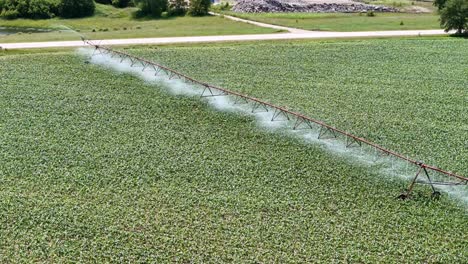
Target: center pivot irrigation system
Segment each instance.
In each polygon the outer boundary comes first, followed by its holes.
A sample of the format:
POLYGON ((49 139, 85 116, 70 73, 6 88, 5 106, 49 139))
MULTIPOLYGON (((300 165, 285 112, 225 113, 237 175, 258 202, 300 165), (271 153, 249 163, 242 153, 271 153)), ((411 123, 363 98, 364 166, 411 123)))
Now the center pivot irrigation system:
POLYGON ((95 48, 92 55, 108 55, 112 58, 119 58, 121 64, 125 61, 129 61, 131 67, 142 67, 142 71, 149 70, 153 71, 155 76, 159 74, 164 74, 170 79, 179 79, 189 84, 200 86, 203 90, 200 97, 229 96, 234 97, 234 104, 251 104, 252 114, 261 111, 267 112, 272 111, 272 116, 271 121, 277 121, 280 119, 294 122, 292 129, 295 130, 300 128, 313 129, 315 125, 320 128, 318 139, 324 139, 324 136, 328 134, 327 139, 342 137, 346 140, 346 148, 366 145, 383 155, 395 158, 410 164, 416 166, 417 171, 409 186, 398 198, 403 199, 409 198, 416 183, 431 185, 433 198, 437 198, 441 195, 435 188, 436 185, 468 185, 468 177, 458 175, 407 157, 396 152, 389 150, 365 139, 329 125, 321 121, 287 109, 250 96, 202 82, 162 65, 119 51, 114 50, 108 47, 96 44, 87 39, 83 39, 84 43, 95 48), (444 180, 440 181, 435 181, 431 179, 430 173, 435 174, 442 175, 444 180), (417 179, 424 176, 428 181, 421 181, 417 179))

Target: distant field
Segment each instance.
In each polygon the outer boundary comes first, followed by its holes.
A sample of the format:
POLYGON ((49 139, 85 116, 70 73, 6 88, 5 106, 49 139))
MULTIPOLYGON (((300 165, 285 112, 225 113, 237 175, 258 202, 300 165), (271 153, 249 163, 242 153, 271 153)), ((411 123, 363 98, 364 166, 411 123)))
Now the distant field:
MULTIPOLYGON (((72 52, 25 54, 21 52, 0 52, 0 126, 0 262, 101 262, 251 263, 411 262, 461 263, 468 258, 466 225, 467 213, 444 195, 438 202, 427 199, 428 189, 418 186, 414 199, 402 202, 393 197, 408 183, 397 179, 389 179, 329 154, 314 146, 259 129, 249 117, 215 111, 199 99, 170 96, 158 86, 146 83, 130 75, 116 73, 87 63, 72 52)), ((370 111, 369 124, 382 130, 388 137, 397 121, 404 126, 403 130, 393 130, 401 141, 415 146, 408 136, 425 146, 434 139, 427 134, 428 122, 433 124, 432 133, 437 135, 446 130, 447 141, 457 148, 454 130, 463 139, 460 123, 466 124, 462 98, 466 97, 466 64, 460 59, 466 55, 466 42, 453 40, 376 40, 378 41, 270 43, 210 45, 128 50, 175 67, 199 78, 298 108, 341 125, 346 122, 330 118, 336 116, 349 117, 356 125, 363 117, 363 111, 370 111), (374 113, 377 106, 385 107, 388 113, 374 113), (429 94, 437 96, 437 100, 426 100, 429 94)), ((445 147, 437 145, 432 154, 447 151, 445 147)), ((451 163, 460 165, 466 158, 462 148, 462 159, 451 163)))
POLYGON ((468 140, 468 61, 457 59, 468 57, 468 42, 462 39, 439 38, 435 39, 421 39, 303 42, 281 42, 234 45, 225 44, 216 46, 176 48, 165 47, 153 50, 139 49, 129 50, 141 56, 158 61, 201 79, 283 105, 298 110, 369 139, 389 148, 434 165, 467 175, 468 140))
POLYGON ((28 19, 4 20, 0 19, 0 27, 40 28, 56 30, 49 33, 22 33, 6 36, 0 36, 0 43, 47 41, 72 40, 80 40, 79 35, 66 29, 76 30, 92 39, 132 38, 153 37, 186 36, 226 35, 241 34, 269 33, 278 32, 272 29, 263 28, 239 22, 235 22, 230 20, 212 16, 204 17, 185 17, 154 19, 133 19, 130 14, 137 9, 133 8, 118 9, 111 6, 99 5, 98 3, 97 8, 96 15, 92 17, 79 19, 59 19, 61 18, 36 20, 28 19))
POLYGON ((376 17, 369 17, 364 14, 323 13, 264 13, 256 14, 229 12, 225 12, 225 14, 256 21, 278 25, 303 29, 309 30, 332 31, 364 31, 387 30, 406 30, 429 29, 439 29, 439 16, 435 14, 421 14, 399 13, 376 13, 376 17))

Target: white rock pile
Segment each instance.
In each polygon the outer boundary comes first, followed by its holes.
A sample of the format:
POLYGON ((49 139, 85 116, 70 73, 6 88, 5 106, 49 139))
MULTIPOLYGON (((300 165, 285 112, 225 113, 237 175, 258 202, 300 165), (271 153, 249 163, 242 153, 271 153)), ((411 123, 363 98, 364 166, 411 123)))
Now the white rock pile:
POLYGON ((348 13, 357 13, 370 11, 377 12, 399 12, 395 8, 383 6, 371 5, 356 2, 342 3, 325 3, 327 2, 321 3, 299 2, 301 1, 292 2, 285 0, 237 0, 236 4, 233 6, 232 11, 237 12, 253 13, 276 12, 299 12, 322 13, 333 13, 337 12, 348 13))

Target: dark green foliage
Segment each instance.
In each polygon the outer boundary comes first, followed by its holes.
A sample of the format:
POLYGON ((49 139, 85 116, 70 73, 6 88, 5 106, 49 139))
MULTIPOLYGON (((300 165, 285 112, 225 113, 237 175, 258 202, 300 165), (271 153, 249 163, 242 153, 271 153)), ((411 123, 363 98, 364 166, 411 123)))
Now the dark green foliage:
POLYGON ((437 7, 439 11, 440 10, 444 8, 447 1, 448 0, 434 0, 433 5, 437 7))
POLYGON ((128 7, 128 6, 130 2, 130 0, 112 0, 112 5, 119 8, 123 8, 128 7))
POLYGON ((18 18, 20 14, 18 14, 20 13, 16 10, 3 9, 0 14, 0 17, 7 19, 14 19, 18 18))
POLYGON ((208 14, 209 9, 211 5, 211 0, 191 0, 190 3, 189 14, 192 16, 203 16, 208 14))
POLYGON ((168 7, 168 0, 133 0, 135 7, 136 5, 139 9, 137 16, 145 16, 160 17, 163 12, 167 11, 168 7))
POLYGON ((9 19, 22 18, 31 18, 35 19, 46 18, 52 18, 58 14, 59 0, 2 0, 0 3, 0 17, 9 19))
POLYGON ((178 16, 185 15, 187 11, 187 4, 185 0, 170 0, 169 5, 169 15, 174 16, 178 16))
POLYGON ((46 0, 31 0, 30 5, 28 11, 30 19, 31 18, 51 18, 57 15, 58 13, 58 9, 59 7, 58 2, 53 2, 46 0))
POLYGON ((130 0, 95 0, 96 4, 97 3, 108 5, 112 5, 118 8, 124 8, 132 5, 132 1, 130 0))
POLYGON ((375 15, 374 11, 367 11, 366 16, 370 17, 374 17, 375 15))
POLYGON ((22 18, 31 18, 35 19, 46 18, 51 18, 57 16, 68 18, 89 16, 93 14, 95 9, 95 4, 93 0, 0 0, 0 7, 1 10, 0 17, 9 19, 22 18))
POLYGON ((108 5, 112 4, 112 0, 95 0, 96 4, 97 3, 108 5))
POLYGON ((59 7, 60 12, 60 16, 66 18, 74 18, 90 16, 94 14, 95 6, 95 4, 93 0, 61 0, 60 9, 59 7))
POLYGON ((456 30, 458 34, 462 34, 468 30, 468 0, 449 0, 438 6, 439 8, 441 26, 446 30, 444 31, 456 30), (442 6, 441 8, 439 6, 442 6))

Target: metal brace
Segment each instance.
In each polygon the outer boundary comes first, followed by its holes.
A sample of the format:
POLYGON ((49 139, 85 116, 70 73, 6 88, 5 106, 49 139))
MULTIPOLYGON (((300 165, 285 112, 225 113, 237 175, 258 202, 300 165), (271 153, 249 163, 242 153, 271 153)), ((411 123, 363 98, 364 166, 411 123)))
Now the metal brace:
POLYGON ((313 129, 313 127, 310 121, 302 117, 300 117, 298 116, 297 118, 294 126, 293 129, 294 130, 298 129, 301 124, 305 123, 308 127, 308 128, 313 129))
POLYGON ((268 107, 267 109, 266 105, 263 104, 256 101, 255 102, 252 109, 252 113, 263 112, 269 112, 268 107), (254 111, 256 110, 261 106, 262 106, 265 111, 254 111))
POLYGON ((336 132, 333 130, 327 127, 326 126, 324 131, 324 126, 321 126, 320 131, 318 137, 318 139, 321 139, 321 136, 325 135, 327 131, 331 132, 333 134, 333 138, 337 138, 336 132))
MULTIPOLYGON (((285 117, 286 117, 287 121, 289 121, 290 119, 289 115, 285 112, 284 111, 279 109, 275 109, 275 111, 272 117, 271 121, 275 121, 276 117, 277 119, 281 114, 285 117)), ((277 120, 280 121, 286 121, 286 120, 277 120)))

